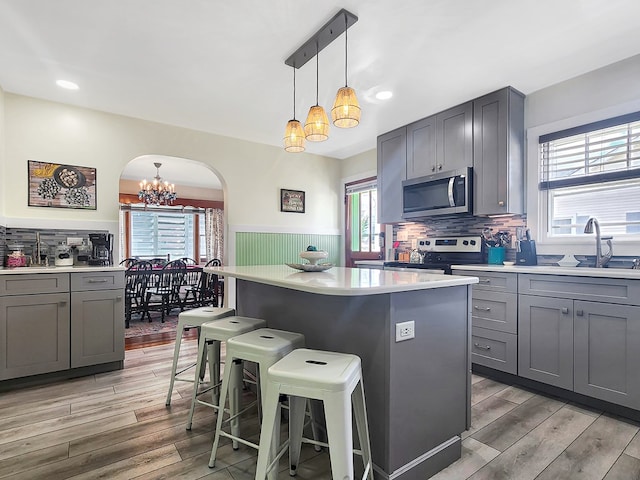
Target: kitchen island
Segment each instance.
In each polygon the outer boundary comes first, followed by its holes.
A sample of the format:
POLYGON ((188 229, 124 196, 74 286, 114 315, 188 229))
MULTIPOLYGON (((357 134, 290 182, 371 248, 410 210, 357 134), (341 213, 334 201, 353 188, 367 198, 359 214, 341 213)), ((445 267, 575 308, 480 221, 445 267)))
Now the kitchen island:
POLYGON ((0 269, 0 391, 18 386, 124 368, 124 268, 107 266, 93 267, 69 267, 24 267, 0 269))
POLYGON ((412 480, 423 480, 461 457, 461 433, 470 426, 470 308, 471 286, 478 278, 448 276, 416 272, 398 272, 361 268, 356 269, 335 267, 323 272, 300 272, 285 266, 206 267, 205 271, 236 279, 236 308, 239 315, 264 318, 269 327, 303 333, 308 348, 351 353, 361 356, 373 459, 376 478, 412 480), (413 321, 414 338, 396 341, 396 324, 413 321))

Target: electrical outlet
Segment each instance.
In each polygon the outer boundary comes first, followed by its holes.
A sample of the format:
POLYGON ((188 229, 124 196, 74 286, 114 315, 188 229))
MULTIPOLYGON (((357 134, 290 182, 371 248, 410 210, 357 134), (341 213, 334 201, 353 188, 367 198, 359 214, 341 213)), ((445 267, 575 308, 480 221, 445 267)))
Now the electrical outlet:
POLYGON ((411 242, 411 247, 412 249, 416 249, 417 247, 417 239, 412 239, 411 242))
POLYGON ((404 341, 410 339, 415 338, 415 321, 408 321, 406 322, 396 323, 396 342, 404 341))
POLYGON ((402 230, 397 232, 397 241, 407 241, 408 239, 408 232, 402 230))

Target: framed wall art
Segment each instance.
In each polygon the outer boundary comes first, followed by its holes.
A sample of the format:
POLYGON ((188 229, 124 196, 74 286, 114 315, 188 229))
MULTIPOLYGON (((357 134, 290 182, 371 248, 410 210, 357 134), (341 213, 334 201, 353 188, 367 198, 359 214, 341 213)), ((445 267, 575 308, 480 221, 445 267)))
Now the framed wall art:
POLYGON ((284 189, 280 189, 280 212, 286 212, 305 213, 305 192, 303 191, 284 189))
POLYGON ((96 209, 96 169, 94 168, 28 160, 28 206, 85 209, 96 209))

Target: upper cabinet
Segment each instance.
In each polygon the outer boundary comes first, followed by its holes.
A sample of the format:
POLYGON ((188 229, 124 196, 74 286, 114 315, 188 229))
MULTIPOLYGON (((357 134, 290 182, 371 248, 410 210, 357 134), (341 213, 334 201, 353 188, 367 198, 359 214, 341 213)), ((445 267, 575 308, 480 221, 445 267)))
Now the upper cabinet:
POLYGON ((479 98, 473 101, 473 138, 474 196, 474 215, 511 214, 521 214, 524 210, 524 95, 511 87, 507 87, 479 98))
POLYGON ((524 213, 524 95, 511 87, 507 87, 379 136, 377 144, 379 222, 384 223, 402 222, 402 181, 473 166, 474 177, 472 186, 474 194, 473 215, 520 214, 524 213))
POLYGON ((406 176, 410 179, 450 170, 462 169, 473 165, 473 130, 472 126, 473 102, 466 103, 437 114, 415 122, 407 126, 407 143, 406 176))
POLYGON ((378 222, 383 223, 396 223, 402 221, 402 181, 406 179, 407 137, 407 130, 405 126, 377 137, 377 141, 378 201, 378 222))

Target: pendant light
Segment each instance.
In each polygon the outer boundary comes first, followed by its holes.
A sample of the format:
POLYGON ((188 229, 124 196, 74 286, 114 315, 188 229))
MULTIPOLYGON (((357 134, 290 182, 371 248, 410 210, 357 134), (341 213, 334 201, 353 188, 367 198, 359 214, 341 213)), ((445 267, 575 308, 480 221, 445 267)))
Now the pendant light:
POLYGON ((318 97, 319 83, 319 48, 316 40, 316 81, 316 105, 312 106, 309 111, 304 128, 306 140, 317 142, 328 140, 329 124, 328 117, 323 107, 319 105, 318 97))
POLYGON ((348 20, 345 12, 345 86, 339 89, 336 95, 332 110, 331 109, 333 123, 336 127, 343 128, 352 128, 359 124, 361 114, 361 110, 354 89, 348 86, 347 79, 348 51, 348 20))
POLYGON ((295 117, 295 110, 296 90, 295 75, 296 69, 293 65, 293 118, 288 121, 285 131, 284 142, 285 151, 293 153, 298 153, 305 150, 305 133, 299 121, 295 117))

